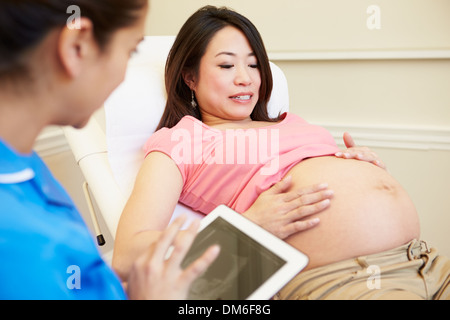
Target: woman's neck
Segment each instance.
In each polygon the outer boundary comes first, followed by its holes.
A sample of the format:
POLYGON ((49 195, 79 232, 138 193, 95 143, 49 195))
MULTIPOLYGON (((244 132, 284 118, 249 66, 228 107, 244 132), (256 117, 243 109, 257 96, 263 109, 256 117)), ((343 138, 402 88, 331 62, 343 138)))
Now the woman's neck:
POLYGON ((202 122, 208 126, 214 128, 220 129, 237 128, 246 128, 250 126, 251 126, 252 122, 253 122, 250 117, 248 117, 240 119, 226 119, 215 116, 202 112, 202 122))

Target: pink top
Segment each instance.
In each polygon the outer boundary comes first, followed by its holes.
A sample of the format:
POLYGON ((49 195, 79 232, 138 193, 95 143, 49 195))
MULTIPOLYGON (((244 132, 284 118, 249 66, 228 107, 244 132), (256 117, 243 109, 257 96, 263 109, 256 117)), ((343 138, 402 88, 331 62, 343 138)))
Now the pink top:
POLYGON ((336 154, 339 150, 331 134, 324 128, 310 124, 301 118, 291 113, 284 113, 280 123, 260 128, 219 130, 209 127, 194 117, 186 116, 172 129, 163 128, 152 135, 144 146, 145 154, 155 151, 162 152, 174 160, 180 170, 184 183, 179 201, 197 211, 207 214, 220 204, 224 204, 240 213, 244 212, 250 207, 260 194, 282 179, 291 168, 306 158, 330 155, 336 154))

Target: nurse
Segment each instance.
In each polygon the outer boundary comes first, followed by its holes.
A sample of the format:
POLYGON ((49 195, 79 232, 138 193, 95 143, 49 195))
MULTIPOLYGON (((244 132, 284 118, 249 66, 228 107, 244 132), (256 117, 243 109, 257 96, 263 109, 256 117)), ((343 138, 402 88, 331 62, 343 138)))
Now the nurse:
POLYGON ((46 125, 69 125, 79 128, 84 126, 93 112, 101 105, 115 87, 123 80, 128 59, 143 37, 148 0, 110 0, 6 1, 0 0, 0 299, 180 299, 185 297, 190 284, 216 258, 219 248, 213 247, 187 269, 182 271, 179 266, 195 235, 198 224, 194 223, 182 237, 177 235, 184 218, 177 221, 162 234, 159 242, 136 261, 126 292, 117 276, 100 257, 92 238, 72 201, 41 160, 32 150, 35 139, 46 125), (67 14, 69 6, 75 5, 81 14, 77 17, 67 14), (169 260, 164 262, 166 251, 172 244, 176 248, 169 260), (66 26, 70 22, 75 28, 66 26))
MULTIPOLYGON (((101 258, 92 238, 72 201, 36 153, 32 151, 35 140, 43 128, 49 125, 67 125, 82 129, 95 109, 100 107, 114 89, 123 81, 128 60, 143 37, 145 20, 148 9, 148 0, 55 0, 51 1, 31 0, 12 1, 0 0, 0 299, 182 299, 186 297, 190 285, 216 258, 220 249, 214 246, 184 271, 179 265, 191 244, 198 228, 198 222, 193 223, 186 232, 178 232, 185 221, 181 218, 159 234, 159 240, 133 262, 125 291, 117 276, 101 258), (169 259, 165 260, 166 252, 172 245, 175 249, 169 259)), ((266 201, 256 202, 249 210, 270 218, 272 226, 292 233, 317 226, 317 220, 298 221, 300 217, 318 212, 329 206, 326 194, 318 186, 285 194, 291 181, 286 179, 261 195, 266 201), (273 222, 273 212, 280 213, 273 222)))

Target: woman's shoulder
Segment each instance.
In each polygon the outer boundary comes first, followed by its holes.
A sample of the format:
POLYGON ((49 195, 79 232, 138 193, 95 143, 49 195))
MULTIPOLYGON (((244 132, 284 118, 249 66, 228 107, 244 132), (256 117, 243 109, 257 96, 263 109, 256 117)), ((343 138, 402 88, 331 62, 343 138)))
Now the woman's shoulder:
POLYGON ((168 135, 169 134, 175 130, 182 128, 187 127, 188 124, 192 122, 193 121, 189 118, 194 118, 190 116, 184 116, 175 126, 168 128, 170 127, 164 127, 154 132, 150 137, 151 138, 159 137, 168 135))
POLYGON ((177 135, 184 133, 189 133, 190 134, 193 130, 195 122, 200 121, 190 116, 185 116, 174 126, 170 128, 164 127, 154 132, 147 140, 144 146, 144 150, 148 150, 157 146, 164 146, 164 145, 168 146, 175 140, 177 135))

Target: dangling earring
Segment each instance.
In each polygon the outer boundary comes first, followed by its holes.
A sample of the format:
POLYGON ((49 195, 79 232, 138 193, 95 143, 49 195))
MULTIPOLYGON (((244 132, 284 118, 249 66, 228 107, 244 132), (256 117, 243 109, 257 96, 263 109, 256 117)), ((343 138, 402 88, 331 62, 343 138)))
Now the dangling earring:
POLYGON ((194 92, 195 91, 191 90, 192 98, 191 105, 193 109, 196 109, 197 105, 196 100, 195 102, 195 97, 194 92))

